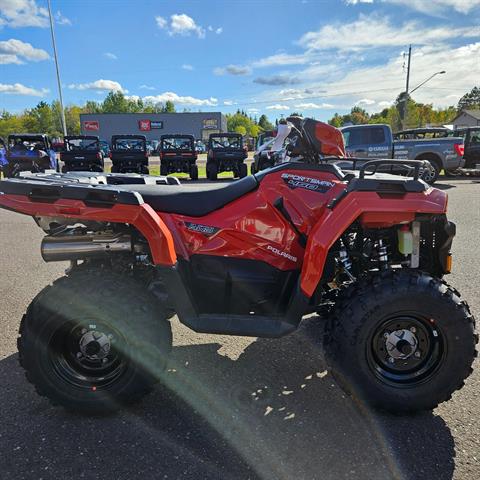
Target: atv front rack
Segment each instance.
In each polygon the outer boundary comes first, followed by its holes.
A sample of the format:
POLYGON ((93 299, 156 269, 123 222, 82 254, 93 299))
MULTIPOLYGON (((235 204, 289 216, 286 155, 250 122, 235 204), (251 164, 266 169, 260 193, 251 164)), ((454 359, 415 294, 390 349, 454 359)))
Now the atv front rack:
MULTIPOLYGON (((426 162, 417 160, 374 160, 368 161, 360 167, 359 172, 359 178, 362 179, 366 176, 372 175, 376 174, 379 167, 384 166, 394 166, 399 167, 404 166, 409 166, 413 167, 414 171, 414 175, 412 180, 418 180, 420 176, 420 170, 422 167, 426 167, 426 162)), ((354 166, 356 161, 361 159, 354 159, 354 166)))

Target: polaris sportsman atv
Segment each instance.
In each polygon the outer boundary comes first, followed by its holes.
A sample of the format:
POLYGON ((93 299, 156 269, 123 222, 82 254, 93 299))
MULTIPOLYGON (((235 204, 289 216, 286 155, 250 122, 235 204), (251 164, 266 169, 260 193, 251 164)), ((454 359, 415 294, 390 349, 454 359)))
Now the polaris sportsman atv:
POLYGON ((242 135, 234 133, 224 133, 222 134, 210 134, 209 138, 207 160, 206 171, 208 180, 216 180, 219 173, 227 171, 233 172, 234 178, 244 178, 248 174, 246 165, 244 161, 248 156, 247 148, 243 144, 243 139, 242 135))
POLYGON ((369 405, 394 412, 410 412, 431 409, 450 398, 470 374, 477 341, 473 316, 458 292, 441 278, 452 269, 451 248, 456 226, 446 218, 447 195, 419 179, 420 162, 408 162, 416 170, 413 178, 374 173, 377 168, 393 160, 373 160, 354 172, 343 172, 328 161, 330 152, 344 150, 341 134, 336 128, 310 119, 295 117, 288 119, 296 133, 291 154, 304 161, 281 164, 255 175, 208 190, 175 185, 88 185, 66 181, 43 181, 31 178, 0 181, 0 207, 32 216, 46 234, 40 248, 45 261, 72 261, 67 274, 36 295, 21 323, 18 344, 21 365, 40 394, 65 407, 86 412, 110 411, 143 397, 163 375, 173 340, 169 320, 175 313, 180 321, 197 332, 262 337, 280 337, 295 331, 306 314, 322 312, 316 321, 325 323, 324 353, 337 379, 346 391, 369 405))
POLYGON ((111 149, 109 155, 112 162, 111 173, 136 173, 149 174, 148 163, 148 154, 146 144, 146 137, 143 135, 113 135, 111 139, 111 149))
POLYGON ((104 161, 103 154, 101 150, 98 136, 81 136, 66 136, 64 139, 64 148, 60 154, 60 159, 64 164, 62 168, 62 172, 79 171, 103 172, 104 168, 104 161))
POLYGON ((3 173, 4 177, 13 177, 18 175, 22 172, 44 172, 48 170, 57 170, 58 165, 55 153, 52 148, 50 140, 48 136, 44 134, 12 134, 8 136, 6 157, 7 163, 3 168, 3 173))
POLYGON ((195 141, 193 135, 178 135, 162 135, 160 141, 158 149, 160 158, 160 171, 161 175, 167 175, 171 173, 188 173, 193 181, 198 179, 198 168, 195 162, 198 156, 195 147, 195 141))

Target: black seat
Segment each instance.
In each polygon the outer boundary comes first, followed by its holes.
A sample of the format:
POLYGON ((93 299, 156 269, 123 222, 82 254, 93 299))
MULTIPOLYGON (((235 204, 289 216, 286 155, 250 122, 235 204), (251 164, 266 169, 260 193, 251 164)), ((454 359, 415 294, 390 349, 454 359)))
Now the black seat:
POLYGON ((113 188, 117 190, 135 191, 139 193, 142 197, 145 203, 149 204, 155 210, 168 213, 175 213, 194 217, 206 215, 221 208, 236 199, 252 191, 257 188, 258 182, 254 176, 248 176, 244 178, 227 184, 210 185, 166 185, 117 185, 113 188))

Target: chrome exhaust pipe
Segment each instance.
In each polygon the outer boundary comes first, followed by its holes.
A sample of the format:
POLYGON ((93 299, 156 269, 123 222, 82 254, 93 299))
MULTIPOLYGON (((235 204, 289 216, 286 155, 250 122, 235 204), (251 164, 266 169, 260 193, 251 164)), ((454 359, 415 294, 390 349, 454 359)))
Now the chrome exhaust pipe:
POLYGON ((132 251, 132 241, 130 235, 121 234, 99 233, 90 233, 83 235, 49 235, 44 237, 41 243, 41 255, 45 262, 82 260, 90 258, 101 258, 113 253, 128 253, 132 251))

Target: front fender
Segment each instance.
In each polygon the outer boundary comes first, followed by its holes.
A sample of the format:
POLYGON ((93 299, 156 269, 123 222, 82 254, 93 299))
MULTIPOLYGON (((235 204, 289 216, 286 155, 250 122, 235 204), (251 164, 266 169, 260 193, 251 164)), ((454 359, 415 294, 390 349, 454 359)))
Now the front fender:
POLYGON ((322 277, 326 259, 329 250, 354 221, 358 220, 367 228, 383 228, 397 224, 411 222, 417 213, 430 214, 441 214, 446 212, 447 202, 447 195, 440 190, 429 188, 425 192, 417 193, 409 193, 399 198, 385 198, 374 192, 351 192, 333 208, 327 209, 309 233, 301 274, 301 290, 309 298, 313 295, 322 277))

